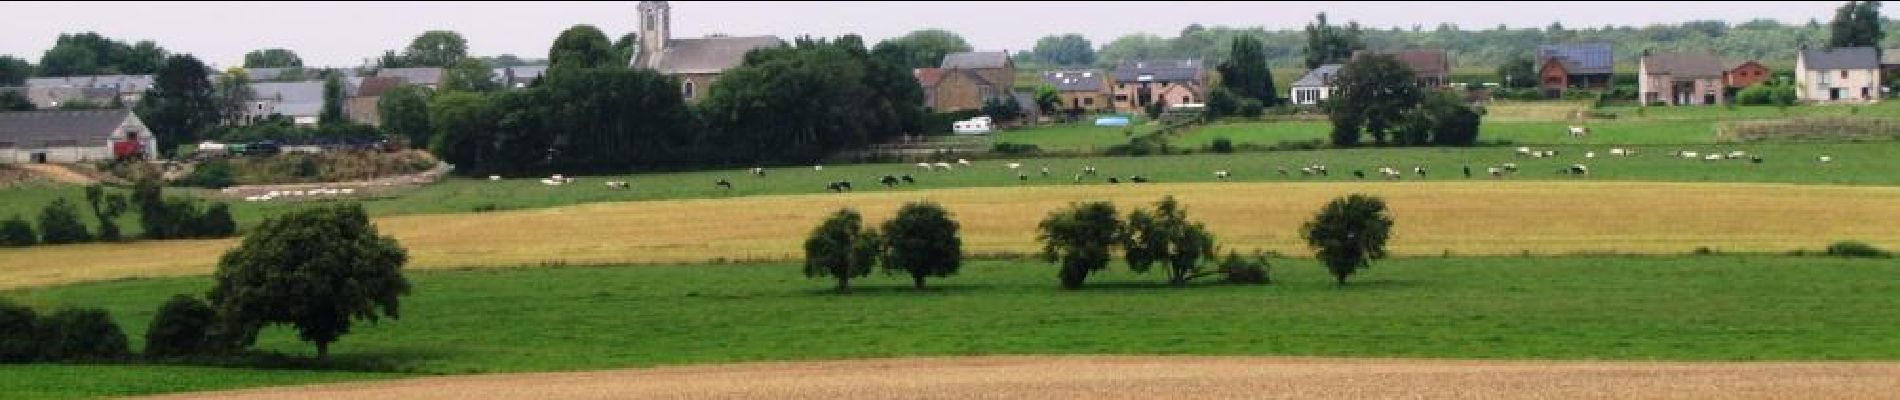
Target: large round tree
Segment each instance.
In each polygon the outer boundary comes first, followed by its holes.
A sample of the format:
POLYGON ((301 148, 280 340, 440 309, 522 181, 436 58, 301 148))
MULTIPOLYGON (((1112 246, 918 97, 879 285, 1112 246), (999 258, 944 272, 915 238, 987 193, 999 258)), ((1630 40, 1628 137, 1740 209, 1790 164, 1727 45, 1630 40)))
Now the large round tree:
POLYGON ((399 297, 408 294, 412 288, 400 270, 407 260, 406 253, 393 238, 379 235, 359 205, 345 204, 304 209, 266 220, 237 247, 222 256, 216 274, 217 283, 208 296, 228 325, 253 329, 272 324, 290 324, 298 330, 301 339, 315 343, 319 360, 328 358, 329 345, 348 332, 354 320, 378 321, 380 317, 399 318, 399 297))
POLYGON ((809 277, 831 277, 837 281, 837 289, 841 294, 850 292, 849 283, 851 279, 868 275, 875 264, 880 244, 876 233, 862 228, 862 217, 857 211, 847 208, 836 212, 813 230, 804 244, 806 258, 803 272, 809 277))
POLYGON ((1359 270, 1370 266, 1370 260, 1384 258, 1386 254, 1384 247, 1389 238, 1393 222, 1386 214, 1386 205, 1381 198, 1360 194, 1353 194, 1329 202, 1314 219, 1303 226, 1303 235, 1310 246, 1316 249, 1316 256, 1329 270, 1340 285, 1344 285, 1347 278, 1359 270))
POLYGON ((882 227, 885 242, 884 265, 887 271, 904 271, 912 277, 916 288, 923 288, 927 277, 944 277, 956 274, 961 264, 961 241, 958 235, 959 225, 940 204, 929 201, 909 203, 903 206, 892 220, 887 221, 882 227))

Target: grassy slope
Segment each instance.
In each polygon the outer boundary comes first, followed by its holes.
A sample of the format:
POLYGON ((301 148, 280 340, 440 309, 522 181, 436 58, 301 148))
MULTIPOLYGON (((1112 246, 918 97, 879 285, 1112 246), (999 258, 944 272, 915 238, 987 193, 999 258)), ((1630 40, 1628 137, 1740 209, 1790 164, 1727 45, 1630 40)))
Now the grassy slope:
MULTIPOLYGON (((1792 360, 1888 360, 1900 358, 1900 315, 1889 312, 1900 305, 1900 280, 1882 279, 1900 272, 1900 264, 1887 260, 1711 256, 1704 257, 1500 258, 1416 258, 1382 261, 1346 289, 1334 289, 1324 271, 1308 260, 1276 260, 1274 274, 1282 283, 1270 286, 1160 287, 1161 275, 1132 275, 1119 262, 1075 293, 1056 289, 1055 268, 1047 264, 997 261, 973 262, 960 276, 933 281, 929 293, 911 293, 907 278, 877 275, 858 282, 859 293, 847 297, 826 294, 830 281, 804 279, 794 265, 528 269, 412 273, 417 292, 404 301, 404 319, 360 326, 334 348, 341 363, 393 363, 406 373, 458 373, 563 370, 760 360, 987 354, 1223 354, 1551 359, 1792 360)), ((26 393, 31 397, 72 397, 235 387, 373 376, 308 372, 249 372, 173 378, 196 369, 157 366, 97 367, 35 365, 0 367, 0 393, 26 393)), ((211 280, 198 277, 112 282, 0 293, 43 309, 77 305, 107 307, 124 325, 137 347, 155 304, 174 293, 202 293, 211 280)), ((260 339, 260 348, 307 356, 313 352, 286 329, 272 329, 260 339)))

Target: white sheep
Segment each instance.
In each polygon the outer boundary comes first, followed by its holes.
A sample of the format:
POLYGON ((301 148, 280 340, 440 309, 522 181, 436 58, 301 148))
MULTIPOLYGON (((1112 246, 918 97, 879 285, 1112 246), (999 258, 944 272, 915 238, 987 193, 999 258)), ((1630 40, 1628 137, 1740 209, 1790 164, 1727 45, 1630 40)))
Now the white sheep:
POLYGON ((1823 155, 1818 157, 1818 161, 1822 163, 1829 163, 1833 160, 1830 156, 1826 155, 1823 155))
POLYGON ((1597 155, 1596 154, 1595 152, 1586 152, 1585 154, 1585 158, 1593 158, 1597 155))
POLYGON ((1017 169, 1021 167, 1021 164, 1012 162, 1012 163, 1005 164, 1007 168, 1013 170, 1017 169))
POLYGON ((814 165, 813 167, 815 171, 821 171, 823 170, 823 166, 821 165, 814 165))
POLYGON ((1699 154, 1696 152, 1684 151, 1679 152, 1682 158, 1689 159, 1694 159, 1699 158, 1699 154))
POLYGON ((950 170, 952 166, 948 163, 943 162, 939 162, 934 164, 936 168, 946 170, 950 170))
POLYGON ((1625 149, 1619 148, 1613 148, 1609 150, 1609 155, 1614 156, 1625 156, 1626 154, 1625 149))
POLYGON ((355 189, 351 188, 342 188, 344 189, 340 189, 340 193, 347 195, 355 193, 355 189))
POLYGON ((958 158, 957 163, 964 166, 971 166, 972 164, 971 162, 966 159, 959 159, 958 158))
POLYGON ((932 168, 932 164, 925 162, 920 162, 915 164, 917 167, 922 168, 928 170, 932 168))
POLYGON ((1223 169, 1221 170, 1216 170, 1215 173, 1216 178, 1222 180, 1228 179, 1230 176, 1230 171, 1223 169))
POLYGON ((503 178, 502 177, 498 175, 491 175, 487 178, 491 181, 499 181, 503 178))

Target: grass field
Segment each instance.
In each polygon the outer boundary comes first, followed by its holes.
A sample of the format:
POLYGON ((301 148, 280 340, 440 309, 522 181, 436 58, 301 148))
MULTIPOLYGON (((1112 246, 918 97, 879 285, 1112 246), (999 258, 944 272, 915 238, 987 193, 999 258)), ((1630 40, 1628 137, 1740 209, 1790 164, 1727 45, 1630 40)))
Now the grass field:
MULTIPOLYGON (((1722 251, 1819 250, 1835 240, 1860 240, 1891 248, 1900 247, 1900 202, 1900 187, 1598 182, 1463 182, 1417 183, 1375 181, 1352 183, 1208 183, 984 188, 606 203, 497 213, 416 215, 378 218, 378 227, 407 247, 414 266, 422 268, 552 263, 697 262, 712 260, 798 260, 803 236, 825 215, 842 207, 860 208, 872 222, 885 220, 904 202, 926 199, 942 203, 960 220, 966 249, 975 253, 1033 252, 1035 224, 1048 213, 1072 201, 1111 200, 1126 211, 1174 194, 1228 246, 1237 249, 1261 248, 1306 255, 1297 228, 1328 200, 1351 193, 1370 193, 1386 198, 1397 222, 1394 252, 1413 255, 1621 253, 1682 254, 1703 246, 1722 251)), ((236 239, 72 245, 0 250, 0 288, 131 277, 206 274, 236 239)))
MULTIPOLYGON (((1814 257, 1688 256, 1533 258, 1505 257, 1404 258, 1379 262, 1345 289, 1334 288, 1320 267, 1308 260, 1275 260, 1276 285, 1166 288, 1160 275, 1132 275, 1118 262, 1079 291, 1059 291, 1051 264, 999 261, 972 262, 956 277, 932 281, 931 290, 913 293, 904 277, 875 275, 858 282, 859 292, 848 297, 829 294, 830 281, 806 279, 790 264, 619 268, 574 267, 410 273, 417 292, 403 302, 404 319, 359 326, 333 348, 339 365, 386 365, 387 375, 281 371, 230 371, 161 366, 0 366, 0 392, 11 398, 64 398, 209 389, 417 374, 576 370, 697 363, 935 355, 1026 354, 1189 354, 1512 359, 1714 360, 1871 360, 1900 358, 1899 295, 1900 262, 1814 257)), ((96 306, 108 308, 132 336, 136 350, 156 303, 175 293, 201 294, 212 285, 207 276, 112 282, 0 292, 35 307, 96 306)), ((287 329, 273 328, 260 337, 259 348, 307 357, 314 352, 287 329)))

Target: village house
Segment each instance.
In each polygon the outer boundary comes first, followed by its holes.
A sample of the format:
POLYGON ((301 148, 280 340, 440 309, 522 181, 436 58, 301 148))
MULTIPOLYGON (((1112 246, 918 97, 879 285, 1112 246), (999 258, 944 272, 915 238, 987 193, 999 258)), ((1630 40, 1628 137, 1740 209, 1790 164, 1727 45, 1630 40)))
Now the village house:
POLYGON ((1335 92, 1334 79, 1343 64, 1326 64, 1310 70, 1295 81, 1291 83, 1288 97, 1289 103, 1297 105, 1316 105, 1329 98, 1335 92))
POLYGON ((1658 52, 1643 55, 1639 61, 1639 92, 1642 105, 1715 105, 1727 103, 1724 62, 1714 54, 1658 52))
POLYGON ((700 100, 723 72, 742 64, 747 53, 755 49, 785 46, 784 41, 774 36, 753 36, 739 37, 715 36, 700 38, 677 39, 670 36, 670 7, 666 1, 641 1, 636 8, 641 16, 638 49, 632 61, 633 67, 654 70, 664 75, 678 78, 681 83, 681 95, 689 102, 700 100))
POLYGON ((416 67, 414 68, 384 68, 377 72, 376 77, 395 78, 402 79, 405 84, 419 85, 431 89, 439 89, 443 79, 444 69, 432 67, 416 67))
POLYGON ((1755 60, 1748 60, 1733 65, 1727 68, 1724 74, 1724 83, 1730 88, 1744 88, 1772 78, 1772 71, 1755 60))
POLYGON ((1112 109, 1140 111, 1152 103, 1162 103, 1170 105, 1200 104, 1205 95, 1207 74, 1203 60, 1195 59, 1153 61, 1141 60, 1122 61, 1115 70, 1110 84, 1112 89, 1112 109))
POLYGON ((152 160, 156 157, 156 141, 142 121, 130 109, 112 109, 108 110, 57 110, 0 112, 0 163, 71 163, 109 160, 128 157, 152 160))
POLYGON ((1107 78, 1101 70, 1060 70, 1043 72, 1043 83, 1056 89, 1060 100, 1056 109, 1075 112, 1097 111, 1108 107, 1107 78))
POLYGON ((1860 102, 1877 101, 1879 96, 1880 63, 1874 47, 1848 47, 1827 49, 1803 49, 1798 54, 1795 72, 1798 98, 1805 101, 1818 102, 1860 102))
MULTIPOLYGON (((120 103, 127 105, 135 104, 153 84, 153 75, 97 75, 93 76, 48 77, 26 79, 24 86, 28 88, 29 98, 33 93, 33 88, 38 88, 42 98, 47 104, 82 99, 97 103, 108 103, 99 101, 99 93, 109 90, 117 95, 120 103), (65 88, 61 90, 53 88, 65 88)), ((35 101, 37 106, 42 101, 35 101)))
POLYGON ((1608 89, 1613 72, 1613 59, 1612 46, 1608 43, 1584 43, 1576 44, 1541 45, 1538 49, 1540 87, 1547 97, 1560 97, 1564 89, 1608 89))
MULTIPOLYGON (((913 74, 924 90, 925 106, 936 112, 948 112, 979 109, 990 99, 1006 99, 1012 92, 1015 75, 1014 65, 1006 52, 966 52, 945 54, 938 68, 922 68, 914 70, 913 74)), ((1034 107, 1032 103, 1020 104, 1025 107, 1034 107)))
MULTIPOLYGON (((310 126, 318 124, 324 102, 324 80, 308 80, 295 82, 256 82, 249 85, 253 93, 252 100, 245 105, 245 121, 258 121, 274 115, 289 117, 295 125, 310 126)), ((358 97, 359 86, 370 79, 376 79, 379 85, 386 85, 400 79, 387 77, 369 78, 350 77, 343 80, 343 88, 345 115, 349 115, 350 103, 349 98, 358 97)), ((374 109, 374 103, 365 105, 374 109)))
POLYGON ((1448 54, 1443 50, 1424 50, 1417 49, 1386 52, 1355 51, 1351 59, 1357 59, 1364 56, 1375 54, 1392 56, 1402 64, 1407 66, 1415 74, 1418 85, 1429 90, 1447 87, 1450 83, 1450 77, 1451 67, 1448 54))
POLYGON ((381 97, 386 93, 405 83, 399 78, 387 77, 370 77, 363 78, 353 94, 347 98, 344 108, 349 120, 355 123, 380 126, 380 112, 378 106, 381 97))

